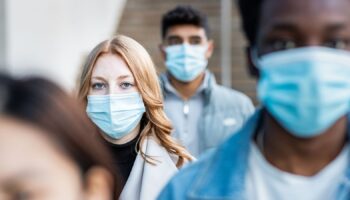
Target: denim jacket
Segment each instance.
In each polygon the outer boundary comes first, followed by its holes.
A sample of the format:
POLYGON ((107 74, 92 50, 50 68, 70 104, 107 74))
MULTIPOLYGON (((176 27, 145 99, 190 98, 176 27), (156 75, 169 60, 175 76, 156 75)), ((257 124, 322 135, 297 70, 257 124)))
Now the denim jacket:
MULTIPOLYGON (((158 200, 240 200, 245 200, 245 180, 248 167, 248 159, 250 151, 250 146, 251 142, 260 122, 262 112, 259 110, 252 116, 239 132, 233 135, 224 143, 215 150, 207 153, 196 162, 186 167, 173 178, 162 192, 158 198, 158 200)), ((350 199, 350 167, 346 172, 343 182, 339 185, 336 200, 346 200, 350 199)))
MULTIPOLYGON (((233 133, 237 130, 240 129, 247 120, 254 112, 254 107, 250 99, 242 93, 217 84, 214 75, 207 71, 206 72, 206 77, 208 74, 208 87, 205 88, 204 93, 204 105, 202 117, 199 119, 198 130, 202 137, 199 144, 199 153, 218 146, 233 133)), ((165 102, 169 91, 165 88, 166 74, 162 74, 160 77, 165 102)))

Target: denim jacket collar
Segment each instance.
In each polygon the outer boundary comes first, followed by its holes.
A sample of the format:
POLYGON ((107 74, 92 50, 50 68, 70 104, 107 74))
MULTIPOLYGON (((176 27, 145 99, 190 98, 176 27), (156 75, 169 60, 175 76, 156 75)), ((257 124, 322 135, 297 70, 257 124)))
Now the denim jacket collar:
MULTIPOLYGON (((210 161, 206 162, 204 166, 200 170, 193 185, 188 194, 189 199, 194 200, 200 200, 210 199, 212 200, 245 199, 245 179, 248 167, 248 159, 250 151, 250 144, 254 135, 261 124, 262 114, 263 113, 262 109, 258 109, 252 117, 247 122, 245 126, 217 149, 212 157, 210 161)), ((343 183, 339 187, 337 200, 347 199, 350 192, 350 166, 347 170, 343 183)), ((348 136, 350 136, 350 131, 348 131, 348 136)))
POLYGON ((242 199, 244 192, 244 185, 245 177, 248 166, 248 157, 250 149, 250 143, 258 124, 261 111, 257 111, 249 120, 243 128, 218 148, 211 159, 201 170, 192 188, 189 193, 189 199, 242 199), (211 185, 215 185, 215 187, 207 187, 211 185))

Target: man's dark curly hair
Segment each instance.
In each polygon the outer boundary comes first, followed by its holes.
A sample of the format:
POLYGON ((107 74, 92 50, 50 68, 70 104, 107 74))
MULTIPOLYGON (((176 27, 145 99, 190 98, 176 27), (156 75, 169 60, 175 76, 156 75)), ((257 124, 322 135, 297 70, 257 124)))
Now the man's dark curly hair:
POLYGON ((208 23, 207 16, 202 13, 194 8, 188 5, 180 5, 175 8, 169 11, 163 15, 161 25, 161 34, 163 39, 164 39, 167 33, 168 29, 174 26, 179 25, 193 25, 199 27, 204 28, 207 37, 209 38, 209 27, 208 23))
POLYGON ((256 41, 259 25, 259 21, 261 9, 263 1, 264 0, 238 0, 238 6, 240 11, 242 22, 242 27, 245 35, 251 47, 256 45, 256 41))

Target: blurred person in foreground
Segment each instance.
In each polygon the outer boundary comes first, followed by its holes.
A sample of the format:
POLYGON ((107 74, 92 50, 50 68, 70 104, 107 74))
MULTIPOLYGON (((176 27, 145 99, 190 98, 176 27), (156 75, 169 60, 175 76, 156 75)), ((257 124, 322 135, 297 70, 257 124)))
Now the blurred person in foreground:
POLYGON ((167 71, 161 75, 162 88, 165 100, 165 112, 169 117, 174 126, 174 136, 182 142, 185 146, 194 156, 198 156, 206 150, 215 148, 219 144, 225 139, 239 129, 253 112, 254 108, 250 99, 245 95, 237 91, 217 84, 214 76, 207 68, 208 60, 212 55, 214 48, 214 43, 210 36, 209 24, 206 16, 191 6, 178 6, 163 15, 161 27, 162 43, 160 47, 167 71))
POLYGON ((0 75, 0 200, 25 200, 29 199, 38 200, 106 200, 117 199, 121 191, 115 183, 118 179, 111 166, 111 159, 110 154, 94 133, 94 128, 85 116, 83 111, 73 99, 69 97, 59 88, 51 82, 38 78, 32 78, 16 80, 4 75, 0 75))
POLYGON ((161 190, 173 174, 187 162, 192 160, 192 157, 185 148, 178 144, 171 136, 172 127, 163 110, 163 100, 154 64, 146 50, 136 41, 126 36, 118 35, 97 45, 91 52, 84 67, 81 77, 79 96, 86 109, 87 114, 99 129, 100 133, 115 156, 117 160, 114 167, 121 170, 123 188, 120 199, 131 200, 151 200, 156 198, 161 190))
POLYGON ((350 84, 350 0, 238 0, 244 31, 249 43, 248 57, 251 65, 259 75, 257 91, 262 106, 237 134, 230 138, 214 152, 185 169, 174 178, 159 197, 159 199, 201 199, 296 200, 350 200, 349 134, 350 84))

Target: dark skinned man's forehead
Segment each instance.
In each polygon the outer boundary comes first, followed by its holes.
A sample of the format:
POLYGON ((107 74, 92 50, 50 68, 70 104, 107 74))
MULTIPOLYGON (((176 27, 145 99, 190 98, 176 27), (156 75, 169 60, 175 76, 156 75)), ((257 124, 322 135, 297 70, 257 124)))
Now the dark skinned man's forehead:
POLYGON ((338 27, 342 25, 350 26, 350 0, 264 0, 261 11, 260 20, 260 29, 271 28, 270 26, 277 26, 283 28, 294 28, 290 25, 297 27, 298 26, 304 26, 308 27, 313 26, 329 26, 338 27))
POLYGON ((324 12, 326 11, 339 12, 339 11, 346 12, 348 11, 350 4, 350 0, 263 0, 262 10, 266 11, 265 14, 267 13, 271 13, 272 12, 277 14, 281 13, 285 13, 306 14, 328 14, 324 12))

